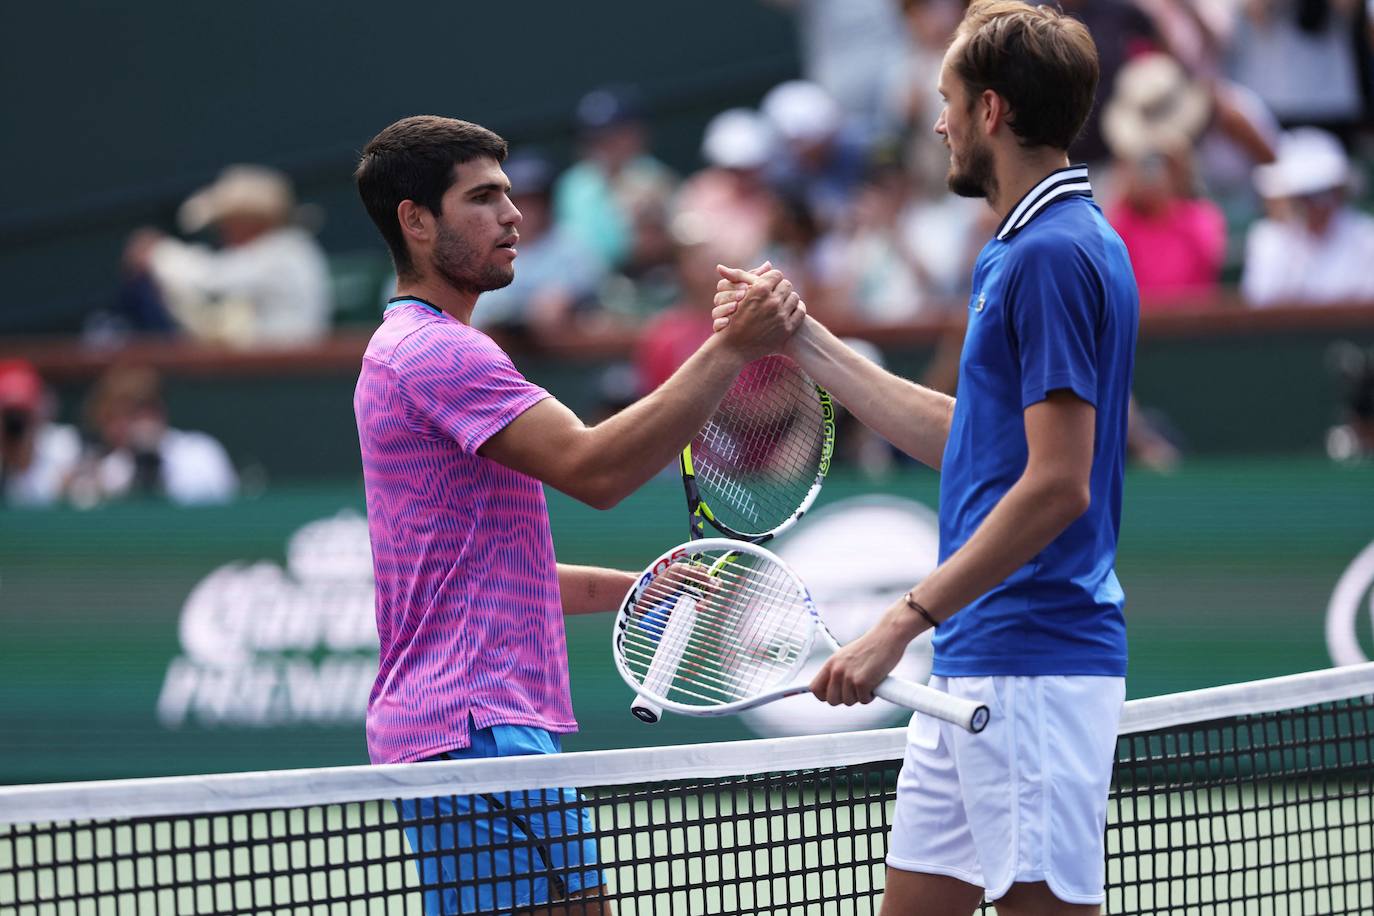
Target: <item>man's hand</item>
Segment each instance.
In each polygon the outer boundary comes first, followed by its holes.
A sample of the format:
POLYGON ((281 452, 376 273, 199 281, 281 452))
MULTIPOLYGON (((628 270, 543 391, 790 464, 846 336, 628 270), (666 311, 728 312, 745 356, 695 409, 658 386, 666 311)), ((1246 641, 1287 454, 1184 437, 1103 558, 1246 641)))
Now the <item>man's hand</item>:
POLYGON ((721 332, 730 325, 730 318, 737 310, 749 287, 758 277, 772 270, 771 261, 766 261, 757 267, 749 271, 728 268, 718 265, 717 270, 721 275, 713 302, 713 332, 721 332))
POLYGON ((920 622, 902 600, 890 608, 876 625, 862 636, 838 650, 835 655, 827 660, 810 684, 811 691, 819 699, 832 705, 849 705, 872 702, 874 688, 885 679, 900 661, 910 641, 922 631, 920 622))
POLYGON ((748 360, 778 352, 805 319, 805 307, 792 285, 779 271, 770 269, 759 274, 717 265, 722 277, 741 285, 742 289, 735 303, 732 319, 728 327, 721 328, 722 342, 736 350, 748 360))

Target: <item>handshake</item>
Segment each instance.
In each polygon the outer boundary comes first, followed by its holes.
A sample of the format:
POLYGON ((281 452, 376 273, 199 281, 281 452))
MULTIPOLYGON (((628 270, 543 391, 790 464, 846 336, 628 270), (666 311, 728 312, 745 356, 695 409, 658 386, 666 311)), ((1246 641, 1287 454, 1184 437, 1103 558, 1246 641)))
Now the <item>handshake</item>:
POLYGON ((716 265, 720 275, 713 305, 713 331, 720 335, 723 342, 733 347, 750 360, 782 350, 795 333, 801 328, 807 316, 805 304, 791 282, 766 261, 752 270, 716 265))

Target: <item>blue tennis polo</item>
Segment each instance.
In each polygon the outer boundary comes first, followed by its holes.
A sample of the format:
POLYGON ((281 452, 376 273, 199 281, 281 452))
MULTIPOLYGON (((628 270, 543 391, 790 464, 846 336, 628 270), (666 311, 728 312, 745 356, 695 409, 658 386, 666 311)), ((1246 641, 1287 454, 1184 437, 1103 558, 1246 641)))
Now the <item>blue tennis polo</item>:
POLYGON ((1026 469, 1028 454, 1023 412, 1056 390, 1067 390, 1096 408, 1090 508, 1033 559, 941 625, 934 637, 934 673, 947 676, 1028 675, 1125 675, 1127 664, 1124 594, 1114 570, 1120 523, 1130 391, 1139 312, 1138 293, 1126 248, 1093 201, 1085 167, 1072 167, 1051 173, 1012 209, 980 255, 975 267, 952 426, 943 458, 940 494, 940 558, 942 562, 963 545, 1026 469))

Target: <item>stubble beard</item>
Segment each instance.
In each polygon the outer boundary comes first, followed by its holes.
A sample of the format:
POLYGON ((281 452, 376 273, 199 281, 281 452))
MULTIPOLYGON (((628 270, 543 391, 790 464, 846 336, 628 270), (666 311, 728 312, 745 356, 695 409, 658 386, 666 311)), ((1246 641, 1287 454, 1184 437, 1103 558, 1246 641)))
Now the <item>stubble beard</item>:
POLYGON ((966 162, 962 170, 955 165, 952 155, 949 171, 947 175, 947 185, 950 191, 959 196, 969 198, 992 198, 996 190, 996 181, 991 150, 988 146, 972 141, 966 151, 966 162))
POLYGON ((440 225, 433 253, 433 270, 457 290, 478 295, 508 286, 514 280, 514 265, 485 264, 479 265, 479 256, 461 236, 440 225))

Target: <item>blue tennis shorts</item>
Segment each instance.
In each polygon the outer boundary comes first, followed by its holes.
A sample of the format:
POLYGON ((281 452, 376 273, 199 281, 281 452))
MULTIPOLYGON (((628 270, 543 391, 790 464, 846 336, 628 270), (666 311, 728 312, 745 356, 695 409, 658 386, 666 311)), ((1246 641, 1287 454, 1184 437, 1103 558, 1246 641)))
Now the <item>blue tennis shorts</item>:
MULTIPOLYGON (((602 885, 591 813, 574 788, 557 788, 403 800, 397 804, 411 849, 419 854, 415 864, 425 891, 425 911, 429 916, 513 910, 542 905, 602 885)), ((558 737, 542 729, 525 726, 499 725, 484 729, 472 729, 470 746, 441 754, 429 760, 445 760, 557 753, 561 750, 558 737)))

